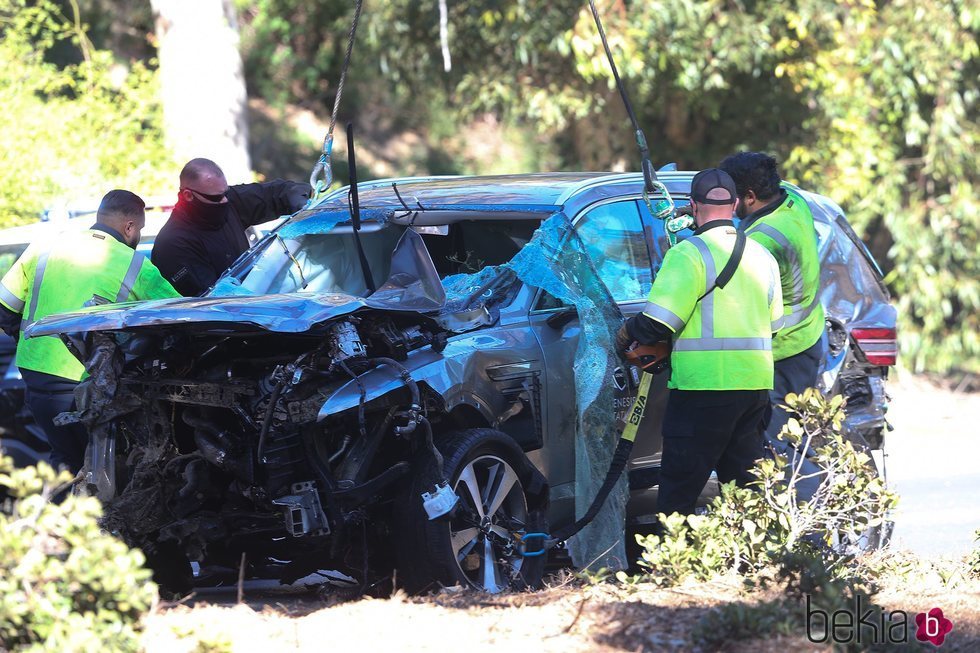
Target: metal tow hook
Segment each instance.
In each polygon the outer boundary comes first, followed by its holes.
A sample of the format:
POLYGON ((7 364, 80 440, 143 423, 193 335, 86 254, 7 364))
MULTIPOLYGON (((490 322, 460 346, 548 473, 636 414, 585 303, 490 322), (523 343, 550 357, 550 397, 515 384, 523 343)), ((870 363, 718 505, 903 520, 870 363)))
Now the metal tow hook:
POLYGON ((523 557, 536 557, 544 555, 550 549, 561 543, 553 541, 549 534, 541 532, 532 532, 523 534, 515 533, 514 536, 518 546, 518 550, 523 552, 523 557), (530 542, 541 540, 540 548, 537 550, 528 551, 527 548, 530 542))

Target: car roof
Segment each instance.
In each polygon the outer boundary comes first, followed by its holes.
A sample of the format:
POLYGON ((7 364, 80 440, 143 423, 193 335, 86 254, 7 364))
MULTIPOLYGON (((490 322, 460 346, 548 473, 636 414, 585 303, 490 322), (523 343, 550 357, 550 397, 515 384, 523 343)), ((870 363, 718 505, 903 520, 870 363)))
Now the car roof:
MULTIPOLYGON (((559 207, 570 197, 595 185, 602 185, 614 182, 642 182, 640 173, 572 172, 536 173, 490 176, 444 176, 393 178, 358 183, 358 192, 361 206, 368 208, 403 208, 399 195, 411 209, 420 206, 426 209, 462 209, 507 205, 515 208, 526 207, 531 210, 559 207)), ((312 210, 347 209, 347 186, 327 195, 312 210)), ((694 172, 672 172, 659 173, 659 179, 673 192, 689 184, 694 172)))

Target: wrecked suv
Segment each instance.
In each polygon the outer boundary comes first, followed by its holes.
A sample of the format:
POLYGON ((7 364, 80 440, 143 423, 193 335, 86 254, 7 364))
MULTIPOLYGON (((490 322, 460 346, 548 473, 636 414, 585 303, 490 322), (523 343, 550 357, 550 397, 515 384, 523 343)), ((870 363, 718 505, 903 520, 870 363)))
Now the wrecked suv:
MULTIPOLYGON (((293 216, 241 258, 205 297, 93 308, 43 320, 29 329, 31 337, 61 335, 92 374, 80 389, 78 412, 62 418, 85 422, 91 435, 86 472, 89 489, 104 501, 106 527, 145 551, 157 569, 187 570, 187 561, 269 560, 284 581, 323 569, 340 569, 366 586, 394 576, 397 586, 415 590, 458 583, 492 591, 539 584, 545 557, 530 556, 524 536, 581 516, 592 500, 635 392, 636 379, 604 346, 619 319, 640 310, 668 244, 663 221, 652 218, 639 174, 560 173, 474 178, 413 178, 362 183, 360 217, 352 220, 345 188, 293 216)), ((847 396, 849 438, 879 454, 886 426, 884 382, 895 355, 895 314, 874 261, 832 201, 806 192, 820 237, 829 348, 821 378, 825 391, 847 396)), ((633 525, 653 520, 667 376, 656 378, 629 468, 590 532, 568 541, 574 563, 623 564, 622 512, 633 525)), ((660 178, 679 205, 687 201, 692 172, 664 172, 660 178)))

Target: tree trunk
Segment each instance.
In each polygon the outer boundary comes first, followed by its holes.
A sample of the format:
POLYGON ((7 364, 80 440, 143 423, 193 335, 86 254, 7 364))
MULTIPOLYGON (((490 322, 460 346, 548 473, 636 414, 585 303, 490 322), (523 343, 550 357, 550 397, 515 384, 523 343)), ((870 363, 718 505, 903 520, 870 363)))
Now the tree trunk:
POLYGON ((168 141, 180 163, 198 156, 213 159, 224 171, 229 183, 239 183, 253 180, 247 145, 248 138, 246 91, 241 57, 238 50, 239 38, 237 20, 232 0, 150 0, 155 18, 165 125, 168 141))

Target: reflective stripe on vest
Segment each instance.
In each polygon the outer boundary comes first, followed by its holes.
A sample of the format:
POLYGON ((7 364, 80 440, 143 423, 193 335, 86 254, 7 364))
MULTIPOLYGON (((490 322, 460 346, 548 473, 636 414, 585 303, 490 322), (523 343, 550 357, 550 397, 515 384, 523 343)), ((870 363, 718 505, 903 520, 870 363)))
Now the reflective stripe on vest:
POLYGON ((40 288, 44 273, 51 250, 45 250, 39 256, 35 270, 30 301, 29 310, 23 321, 23 327, 29 326, 35 321, 34 317, 36 313, 40 288))
POLYGON ((131 293, 141 270, 143 262, 145 257, 141 253, 134 251, 134 255, 126 273, 119 291, 117 294, 115 301, 117 303, 126 301, 131 293))
POLYGON ((818 292, 809 305, 805 307, 794 307, 791 313, 784 316, 783 327, 788 328, 798 325, 807 319, 819 304, 820 297, 818 292))
MULTIPOLYGON (((22 330, 34 323, 40 289, 50 253, 50 249, 42 252, 39 256, 34 276, 29 310, 22 323, 22 330)), ((141 271, 144 259, 144 255, 134 250, 133 256, 115 299, 115 304, 124 301, 129 297, 141 271)), ((6 291, 1 284, 0 288, 6 291)), ((19 303, 23 306, 23 302, 19 303)), ((0 294, 5 299, 6 297, 0 294)))
MULTIPOLYGON (((679 338, 674 341, 673 347, 674 351, 700 351, 771 350, 771 340, 767 338, 714 338, 714 292, 710 292, 700 300, 701 310, 701 336, 697 338, 679 338)), ((697 236, 692 236, 689 240, 697 249, 705 266, 705 290, 711 289, 715 284, 717 277, 715 263, 707 243, 697 236)))
POLYGON ((771 338, 750 338, 728 337, 726 338, 681 338, 675 341, 672 348, 674 351, 771 351, 771 338))
POLYGON ((25 302, 16 296, 4 286, 0 283, 0 300, 3 300, 14 311, 18 313, 23 313, 25 302))
POLYGON ((647 302, 644 306, 642 312, 649 317, 657 320, 665 324, 677 332, 681 331, 685 325, 684 321, 678 316, 670 310, 653 303, 647 302))
POLYGON ((765 224, 759 224, 748 229, 745 234, 750 234, 757 231, 766 235, 774 240, 786 251, 792 275, 792 295, 788 304, 795 307, 800 305, 803 301, 804 287, 803 273, 798 253, 783 234, 772 226, 765 224))

